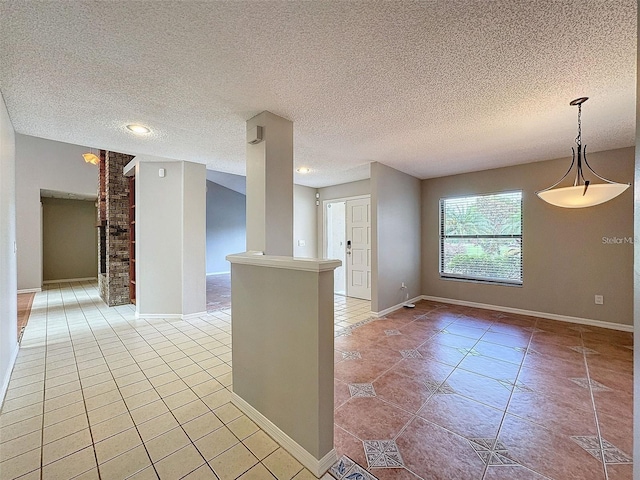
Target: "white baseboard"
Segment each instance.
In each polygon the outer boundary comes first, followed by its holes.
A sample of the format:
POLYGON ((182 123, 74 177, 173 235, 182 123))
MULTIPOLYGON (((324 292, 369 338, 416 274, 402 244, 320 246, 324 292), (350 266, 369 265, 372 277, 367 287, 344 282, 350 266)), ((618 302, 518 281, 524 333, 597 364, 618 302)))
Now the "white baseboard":
POLYGON ((11 354, 8 367, 4 373, 4 377, 1 384, 0 389, 0 407, 3 405, 4 399, 7 391, 13 368, 15 364, 19 350, 19 345, 16 341, 14 352, 11 354))
POLYGON ((51 280, 43 281, 43 284, 56 284, 63 283, 76 282, 93 281, 97 281, 97 277, 85 277, 81 278, 73 278, 67 279, 51 280))
POLYGON ((486 304, 468 301, 423 295, 421 299, 432 301, 491 310, 543 318, 560 321, 603 328, 629 332, 633 332, 634 328, 632 325, 608 322, 597 320, 556 314, 495 305, 486 304))
POLYGON ((225 271, 221 272, 208 272, 207 271, 206 276, 223 275, 226 274, 230 274, 230 271, 225 271))
POLYGON ((407 303, 414 303, 424 298, 421 295, 416 297, 415 297, 405 302, 397 304, 393 306, 378 312, 371 312, 373 316, 377 317, 381 317, 400 309, 407 303))
POLYGON ((181 315, 181 319, 186 320, 187 320, 204 316, 207 316, 207 312, 205 309, 205 311, 193 313, 191 314, 181 315))
POLYGON ((231 402, 243 412, 287 451, 318 478, 321 478, 331 467, 337 460, 337 454, 335 448, 330 450, 322 459, 318 460, 311 454, 274 424, 266 417, 243 399, 233 392, 231 392, 231 402))
POLYGON ((177 319, 186 320, 194 318, 202 317, 207 315, 207 311, 203 311, 190 314, 140 314, 139 312, 135 312, 135 319, 157 319, 161 318, 166 319, 177 319))
POLYGON ((42 288, 32 288, 30 289, 23 289, 17 290, 18 295, 19 294, 26 293, 38 293, 42 291, 42 288))

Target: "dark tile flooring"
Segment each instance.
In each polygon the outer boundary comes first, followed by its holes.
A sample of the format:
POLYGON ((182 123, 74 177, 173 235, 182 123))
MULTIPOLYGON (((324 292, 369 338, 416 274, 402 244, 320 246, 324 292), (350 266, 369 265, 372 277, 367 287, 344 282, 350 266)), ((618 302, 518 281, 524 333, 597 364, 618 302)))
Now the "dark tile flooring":
POLYGON ((335 444, 339 455, 346 455, 380 479, 554 479, 615 480, 632 479, 632 412, 633 406, 632 333, 423 301, 413 310, 400 310, 383 319, 372 321, 335 338, 335 444))

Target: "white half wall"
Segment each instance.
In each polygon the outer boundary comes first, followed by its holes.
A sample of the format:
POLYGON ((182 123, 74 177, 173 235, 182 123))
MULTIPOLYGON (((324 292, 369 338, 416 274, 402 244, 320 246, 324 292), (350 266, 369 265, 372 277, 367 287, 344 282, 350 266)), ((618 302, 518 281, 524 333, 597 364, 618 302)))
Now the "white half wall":
POLYGON ((421 295, 421 182, 416 178, 377 162, 371 165, 372 250, 372 303, 371 308, 373 312, 380 312, 403 302, 407 293, 400 288, 403 282, 408 286, 408 299, 421 295))
POLYGON ((17 300, 15 243, 16 239, 15 170, 15 134, 2 96, 0 93, 0 405, 2 404, 18 349, 17 336, 17 300))
POLYGON ((316 206, 316 189, 299 185, 294 185, 294 190, 293 194, 294 202, 294 220, 293 251, 294 257, 298 257, 315 258, 317 253, 317 211, 322 208, 316 206))
POLYGON ((84 162, 82 156, 89 148, 30 136, 15 134, 15 159, 16 213, 18 288, 23 290, 28 289, 41 288, 43 271, 42 248, 42 232, 40 190, 45 189, 81 195, 96 195, 98 186, 98 167, 84 162))

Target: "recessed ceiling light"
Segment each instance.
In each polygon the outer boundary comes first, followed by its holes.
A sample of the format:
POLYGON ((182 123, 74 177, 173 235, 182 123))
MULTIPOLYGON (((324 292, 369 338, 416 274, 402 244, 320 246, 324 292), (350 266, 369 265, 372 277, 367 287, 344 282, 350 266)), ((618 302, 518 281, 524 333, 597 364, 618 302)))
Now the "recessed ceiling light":
POLYGON ((302 174, 306 174, 310 172, 311 170, 310 168, 306 167, 301 167, 295 170, 297 171, 297 172, 302 174))
POLYGON ((136 124, 128 124, 130 125, 126 125, 126 128, 134 133, 139 134, 146 134, 150 133, 150 129, 147 127, 142 125, 136 124))

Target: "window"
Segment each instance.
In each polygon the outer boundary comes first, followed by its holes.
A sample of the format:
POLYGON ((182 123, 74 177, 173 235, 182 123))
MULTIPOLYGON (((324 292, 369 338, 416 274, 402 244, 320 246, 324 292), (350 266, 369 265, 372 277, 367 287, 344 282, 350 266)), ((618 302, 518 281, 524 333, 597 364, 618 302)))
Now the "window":
POLYGON ((522 191, 494 194, 440 199, 440 277, 445 278, 522 285, 522 191))

